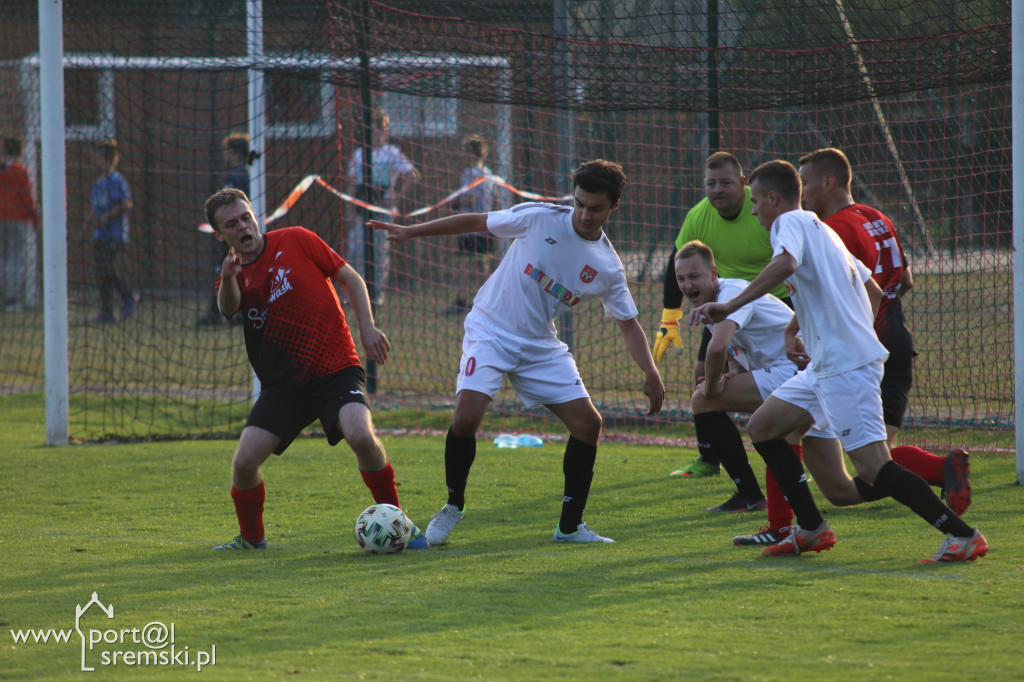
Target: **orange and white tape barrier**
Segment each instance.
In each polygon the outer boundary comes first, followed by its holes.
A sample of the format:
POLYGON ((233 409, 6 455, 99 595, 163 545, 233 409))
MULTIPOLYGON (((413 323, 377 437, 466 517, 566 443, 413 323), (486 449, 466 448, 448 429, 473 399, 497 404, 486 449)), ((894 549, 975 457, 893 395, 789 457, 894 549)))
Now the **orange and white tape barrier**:
MULTIPOLYGON (((457 189, 435 204, 419 208, 405 214, 395 210, 369 203, 348 194, 326 183, 319 175, 311 174, 302 179, 293 189, 286 198, 266 220, 264 224, 268 225, 285 216, 315 182, 344 201, 350 203, 367 211, 404 218, 412 218, 434 211, 485 182, 490 181, 496 186, 531 201, 542 201, 559 203, 571 200, 573 195, 550 197, 516 188, 503 178, 490 174, 478 177, 468 184, 457 189)), ((207 223, 202 223, 197 227, 200 232, 212 234, 214 229, 207 223)))

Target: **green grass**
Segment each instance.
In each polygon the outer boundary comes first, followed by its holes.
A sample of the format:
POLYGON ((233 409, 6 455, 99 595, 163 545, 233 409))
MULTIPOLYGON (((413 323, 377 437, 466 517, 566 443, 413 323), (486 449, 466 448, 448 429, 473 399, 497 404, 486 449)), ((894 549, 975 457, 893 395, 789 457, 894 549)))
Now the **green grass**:
MULTIPOLYGON (((983 453, 972 458, 975 501, 966 518, 983 529, 993 549, 987 557, 968 565, 923 565, 915 562, 937 550, 941 536, 892 501, 847 510, 822 506, 840 539, 835 549, 821 555, 771 560, 730 544, 731 535, 756 529, 760 515, 720 516, 701 511, 729 496, 727 479, 675 480, 665 474, 695 454, 666 447, 602 444, 587 517, 595 529, 618 540, 613 546, 561 546, 550 542, 560 503, 561 445, 505 452, 482 440, 468 490, 468 514, 446 547, 388 557, 367 557, 358 550, 350 527, 369 500, 346 445, 331 449, 321 439, 301 439, 267 466, 267 552, 216 554, 209 549, 237 532, 228 489, 233 441, 148 442, 45 448, 39 401, 1 398, 3 452, 0 461, 0 679, 81 679, 78 636, 69 644, 14 644, 10 630, 73 628, 75 608, 93 595, 115 608, 112 621, 93 608, 82 621, 85 628, 131 630, 155 622, 174 624, 176 644, 195 653, 216 646, 217 665, 203 670, 201 679, 562 680, 851 680, 1019 680, 1024 592, 1024 538, 1019 529, 1020 496, 1011 454, 983 453)), ((443 438, 410 436, 384 438, 398 474, 403 505, 422 527, 443 500, 443 438)), ((97 679, 145 679, 191 674, 190 668, 97 666, 97 679)), ((99 644, 94 653, 119 647, 99 644)))

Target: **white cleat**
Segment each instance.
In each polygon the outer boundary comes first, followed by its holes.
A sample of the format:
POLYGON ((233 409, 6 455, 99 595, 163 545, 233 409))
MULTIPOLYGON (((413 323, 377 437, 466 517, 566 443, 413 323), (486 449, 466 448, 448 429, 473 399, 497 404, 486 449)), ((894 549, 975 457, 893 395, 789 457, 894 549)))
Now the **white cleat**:
POLYGON ((454 528, 462 519, 465 513, 464 511, 460 512, 454 505, 446 504, 440 511, 436 513, 429 523, 425 533, 426 539, 430 546, 436 546, 445 544, 448 540, 451 533, 454 528))
POLYGON ((557 525, 553 538, 555 542, 578 543, 615 543, 613 539, 599 535, 590 528, 583 522, 578 525, 575 532, 567 534, 563 534, 557 525))

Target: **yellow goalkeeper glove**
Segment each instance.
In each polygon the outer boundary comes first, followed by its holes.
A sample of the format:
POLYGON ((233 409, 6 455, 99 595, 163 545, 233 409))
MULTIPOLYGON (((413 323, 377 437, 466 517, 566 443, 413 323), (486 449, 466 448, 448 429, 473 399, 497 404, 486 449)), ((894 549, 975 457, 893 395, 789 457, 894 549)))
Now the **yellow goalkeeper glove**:
POLYGON ((679 322, 682 316, 682 309, 663 309, 661 325, 656 333, 653 351, 653 357, 656 362, 661 362, 670 345, 674 345, 678 350, 682 351, 682 345, 679 333, 679 322))

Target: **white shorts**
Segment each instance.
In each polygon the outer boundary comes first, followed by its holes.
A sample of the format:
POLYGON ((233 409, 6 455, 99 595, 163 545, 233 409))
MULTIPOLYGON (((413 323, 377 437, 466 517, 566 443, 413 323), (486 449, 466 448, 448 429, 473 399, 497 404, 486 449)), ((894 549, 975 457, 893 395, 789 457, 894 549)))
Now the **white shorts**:
POLYGON ((763 401, 767 399, 775 390, 796 374, 798 370, 795 364, 789 363, 789 364, 750 370, 763 401))
POLYGON ((772 395, 811 413, 814 422, 808 436, 824 438, 838 438, 844 450, 848 452, 873 442, 883 441, 887 439, 882 410, 880 383, 883 370, 883 360, 879 359, 861 367, 829 377, 815 378, 813 374, 807 371, 800 372, 777 389, 772 395))
POLYGON ((589 396, 567 345, 555 337, 532 338, 515 335, 493 325, 481 315, 471 314, 467 315, 456 392, 469 389, 494 397, 500 389, 504 377, 508 376, 510 383, 526 407, 538 405, 559 404, 589 396))

